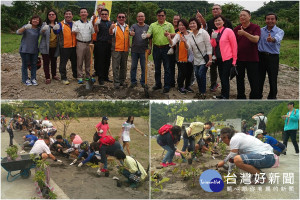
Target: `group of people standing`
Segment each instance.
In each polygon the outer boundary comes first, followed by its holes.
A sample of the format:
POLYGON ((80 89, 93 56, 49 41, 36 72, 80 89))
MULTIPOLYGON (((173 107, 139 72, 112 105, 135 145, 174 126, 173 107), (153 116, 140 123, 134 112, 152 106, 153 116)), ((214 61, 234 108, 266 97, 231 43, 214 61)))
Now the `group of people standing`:
POLYGON ((249 99, 261 99, 263 95, 263 90, 266 73, 268 73, 270 88, 268 99, 276 99, 277 91, 277 79, 279 64, 280 43, 285 32, 276 26, 277 14, 271 13, 265 15, 266 26, 262 28, 251 22, 251 13, 247 10, 242 10, 239 16, 240 24, 233 29, 232 23, 222 15, 222 7, 216 3, 212 8, 213 19, 206 21, 199 11, 190 20, 181 19, 180 15, 175 15, 172 23, 166 21, 166 11, 161 9, 156 12, 157 21, 149 25, 145 24, 145 14, 140 11, 137 15, 137 23, 130 27, 126 22, 126 14, 122 12, 118 13, 116 23, 110 20, 108 10, 102 5, 98 5, 97 9, 98 15, 93 15, 91 20, 88 20, 88 13, 86 8, 80 8, 80 20, 73 22, 73 13, 69 10, 65 11, 63 21, 58 22, 57 15, 54 10, 49 11, 43 24, 39 16, 33 16, 28 24, 19 29, 16 33, 23 34, 20 49, 20 54, 22 58, 22 82, 28 85, 37 85, 36 76, 36 64, 39 51, 43 58, 46 83, 51 83, 49 65, 51 61, 51 69, 52 79, 60 80, 56 73, 56 59, 59 54, 60 62, 59 70, 62 82, 66 85, 70 83, 67 78, 66 64, 70 58, 73 76, 77 79, 79 84, 83 84, 83 63, 85 63, 85 77, 88 81, 92 76, 90 68, 91 56, 90 45, 94 43, 94 65, 95 69, 94 76, 98 76, 99 84, 103 86, 105 81, 113 82, 116 90, 122 86, 126 87, 127 62, 130 48, 132 60, 130 79, 132 89, 138 85, 136 77, 138 61, 140 61, 141 69, 140 85, 144 87, 145 83, 145 56, 152 53, 155 67, 155 84, 152 90, 158 90, 162 88, 164 93, 168 93, 172 87, 175 87, 175 63, 177 63, 178 69, 177 88, 180 93, 194 92, 191 88, 194 76, 198 84, 198 91, 195 98, 206 99, 206 73, 210 67, 210 89, 213 93, 218 88, 217 77, 217 70, 221 81, 221 94, 213 97, 217 99, 230 99, 230 78, 235 71, 237 82, 237 99, 246 99, 245 90, 245 72, 246 70, 251 89, 249 99), (111 59, 112 61, 113 81, 108 78, 111 59), (29 62, 31 66, 31 80, 28 79, 27 68, 29 62), (164 84, 161 80, 162 64, 164 68, 164 84), (42 35, 41 41, 38 48, 38 38, 42 35), (130 37, 132 37, 132 44, 130 45, 130 37))

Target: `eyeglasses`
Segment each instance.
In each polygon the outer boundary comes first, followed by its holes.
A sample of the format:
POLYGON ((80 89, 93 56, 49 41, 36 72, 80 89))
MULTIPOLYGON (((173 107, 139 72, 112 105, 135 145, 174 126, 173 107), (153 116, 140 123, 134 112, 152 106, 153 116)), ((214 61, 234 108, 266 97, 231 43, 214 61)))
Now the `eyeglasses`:
POLYGON ((125 16, 118 16, 119 19, 125 19, 125 16))
POLYGON ((159 17, 164 17, 166 15, 156 15, 159 17))
POLYGON ((105 16, 109 14, 100 14, 105 16))

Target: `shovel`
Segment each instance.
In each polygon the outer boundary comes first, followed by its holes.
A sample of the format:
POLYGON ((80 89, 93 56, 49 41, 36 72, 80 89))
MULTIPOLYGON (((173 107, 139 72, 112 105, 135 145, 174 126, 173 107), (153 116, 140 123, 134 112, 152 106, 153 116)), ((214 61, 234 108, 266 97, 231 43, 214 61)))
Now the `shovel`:
POLYGON ((86 85, 86 89, 89 90, 91 90, 94 82, 95 82, 95 80, 92 76, 93 72, 93 66, 92 68, 93 64, 93 58, 94 44, 89 44, 91 57, 90 64, 90 76, 89 81, 87 81, 86 85))
POLYGON ((144 89, 145 97, 148 98, 149 98, 149 95, 147 82, 148 66, 148 59, 149 53, 148 55, 148 50, 146 50, 145 53, 145 82, 144 89))

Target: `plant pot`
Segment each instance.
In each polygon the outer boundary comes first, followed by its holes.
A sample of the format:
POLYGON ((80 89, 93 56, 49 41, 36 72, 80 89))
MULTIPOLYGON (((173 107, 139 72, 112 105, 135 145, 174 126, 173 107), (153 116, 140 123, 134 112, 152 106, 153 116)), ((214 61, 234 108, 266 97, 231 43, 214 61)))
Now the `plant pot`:
POLYGON ((42 195, 45 199, 49 199, 49 195, 50 189, 47 187, 45 186, 41 189, 42 195))
POLYGON ((193 159, 191 158, 189 159, 188 160, 188 164, 191 165, 193 161, 193 159))

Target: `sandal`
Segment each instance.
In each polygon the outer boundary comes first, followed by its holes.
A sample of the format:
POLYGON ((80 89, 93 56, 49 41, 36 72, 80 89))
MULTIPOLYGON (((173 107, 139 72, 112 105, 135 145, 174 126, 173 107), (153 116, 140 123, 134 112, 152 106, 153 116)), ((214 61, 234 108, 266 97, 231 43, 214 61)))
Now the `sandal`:
POLYGON ((45 83, 48 84, 52 83, 51 82, 51 80, 50 79, 46 79, 45 83))
POLYGON ((55 80, 59 80, 61 79, 57 76, 56 76, 51 77, 55 80))

